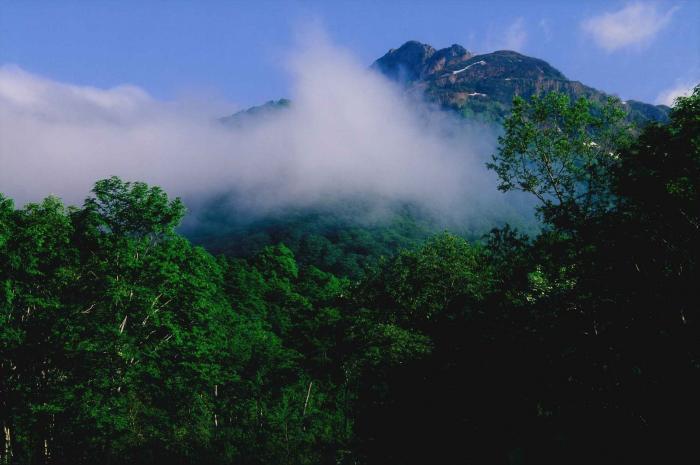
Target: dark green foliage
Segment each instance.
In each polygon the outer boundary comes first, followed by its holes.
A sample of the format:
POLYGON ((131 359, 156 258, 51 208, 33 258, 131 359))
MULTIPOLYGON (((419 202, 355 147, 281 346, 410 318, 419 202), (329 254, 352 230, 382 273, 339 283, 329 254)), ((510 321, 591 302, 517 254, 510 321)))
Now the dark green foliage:
POLYGON ((517 100, 493 164, 505 189, 522 189, 541 200, 543 229, 529 238, 507 226, 493 231, 476 244, 446 232, 394 255, 388 250, 410 234, 367 228, 320 227, 318 221, 270 234, 242 258, 214 257, 175 232, 185 208, 157 188, 112 178, 98 182, 82 208, 67 208, 55 197, 19 209, 0 195, 0 421, 3 427, 0 458, 2 464, 161 463, 206 464, 383 464, 476 463, 493 464, 694 463, 700 385, 700 271, 700 87, 691 97, 678 99, 668 125, 649 125, 635 139, 614 106, 602 107, 556 94, 527 101, 517 100), (368 260, 346 263, 328 258, 348 256, 353 249, 368 260), (318 261, 352 276, 350 281, 313 265, 318 261))
MULTIPOLYGON (((700 230, 698 226, 698 185, 700 181, 699 114, 700 92, 697 88, 693 96, 676 102, 669 126, 648 125, 632 144, 618 144, 616 161, 604 170, 599 192, 605 192, 605 207, 592 210, 586 215, 575 215, 585 197, 574 198, 576 208, 551 216, 551 223, 535 241, 526 256, 532 270, 526 274, 531 288, 515 306, 532 309, 528 326, 536 332, 549 358, 544 368, 542 406, 552 428, 548 434, 566 449, 579 451, 581 463, 650 463, 666 461, 684 462, 690 458, 691 431, 681 426, 700 411, 696 393, 700 385, 700 347, 697 342, 699 318, 689 309, 697 308, 700 297, 697 289, 700 230)), ((530 463, 544 463, 544 449, 529 451, 530 463)), ((569 461, 562 451, 560 456, 550 455, 546 462, 569 461)), ((546 167, 534 171, 536 176, 546 176, 546 167)), ((545 446, 555 451, 554 441, 545 446)))
POLYGON ((584 99, 573 102, 564 94, 551 93, 541 98, 535 96, 528 102, 520 98, 513 99, 513 111, 504 124, 505 132, 499 139, 500 147, 489 166, 499 175, 499 189, 505 191, 518 190, 533 194, 540 202, 539 211, 546 222, 557 222, 558 227, 567 222, 581 222, 611 207, 609 176, 619 159, 618 151, 625 147, 630 130, 623 122, 624 112, 613 98, 604 106, 597 106, 584 99))
POLYGON ((179 200, 170 201, 160 189, 113 178, 98 182, 83 208, 67 210, 55 197, 17 211, 4 197, 0 203, 0 358, 1 420, 6 434, 1 459, 15 463, 91 463, 97 458, 114 463, 192 462, 307 463, 335 456, 338 442, 346 441, 348 425, 339 415, 334 385, 327 381, 328 358, 338 311, 329 306, 345 284, 332 276, 311 268, 300 273, 292 253, 284 246, 266 248, 253 263, 218 261, 174 232, 184 210, 179 200), (316 383, 306 402, 307 386, 316 383))
MULTIPOLYGON (((326 208, 275 215, 238 222, 234 218, 223 224, 217 224, 216 230, 204 236, 200 231, 202 226, 186 233, 197 243, 216 253, 222 253, 231 257, 251 258, 267 246, 283 243, 293 251, 302 267, 311 265, 329 273, 357 278, 380 257, 392 255, 402 248, 414 248, 437 230, 433 220, 416 208, 405 206, 380 214, 375 222, 370 221, 366 210, 372 207, 362 201, 355 204, 339 204, 326 208), (357 218, 366 219, 368 224, 359 224, 357 218)), ((221 212, 218 219, 232 217, 229 212, 221 212)))

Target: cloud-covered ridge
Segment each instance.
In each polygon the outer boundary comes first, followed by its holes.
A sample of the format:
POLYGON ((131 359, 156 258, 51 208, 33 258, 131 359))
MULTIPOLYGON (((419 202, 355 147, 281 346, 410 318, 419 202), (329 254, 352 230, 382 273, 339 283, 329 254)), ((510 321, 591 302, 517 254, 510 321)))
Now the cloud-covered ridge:
POLYGON ((71 85, 43 78, 9 65, 0 67, 0 191, 22 204, 54 193, 69 203, 81 203, 95 180, 113 175, 163 186, 170 194, 183 196, 190 206, 215 196, 225 196, 256 210, 311 206, 319 202, 356 195, 414 203, 442 212, 457 211, 481 215, 505 209, 504 199, 495 189, 494 176, 484 168, 484 160, 493 148, 494 134, 466 127, 446 115, 410 101, 392 83, 358 63, 350 55, 327 44, 301 48, 289 62, 295 84, 292 107, 235 130, 217 120, 219 107, 207 113, 201 104, 191 108, 184 102, 159 102, 139 88, 130 86, 102 89, 71 85))

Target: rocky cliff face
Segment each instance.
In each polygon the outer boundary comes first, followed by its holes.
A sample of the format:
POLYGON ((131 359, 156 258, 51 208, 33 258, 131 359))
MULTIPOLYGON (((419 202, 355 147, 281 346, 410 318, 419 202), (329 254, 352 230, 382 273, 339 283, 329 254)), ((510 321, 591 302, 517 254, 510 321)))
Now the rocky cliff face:
POLYGON ((451 67, 470 59, 473 55, 461 46, 456 44, 450 47, 436 51, 432 46, 414 41, 409 41, 397 49, 392 49, 386 54, 375 62, 372 67, 394 80, 405 83, 410 83, 420 79, 425 79, 443 71, 446 67, 451 67))
MULTIPOLYGON (((403 84, 410 90, 424 93, 429 100, 467 116, 500 121, 509 112, 512 100, 516 95, 526 98, 555 90, 567 94, 572 98, 584 97, 595 100, 602 101, 609 96, 605 93, 566 78, 562 73, 544 61, 511 51, 500 51, 479 55, 474 55, 459 45, 453 45, 445 49, 435 50, 432 46, 411 40, 397 49, 392 49, 373 63, 372 68, 392 79, 403 84)), ((640 122, 651 120, 667 121, 669 108, 664 106, 656 106, 640 102, 630 101, 624 103, 633 121, 640 122)))
MULTIPOLYGON (((525 98, 553 91, 565 93, 573 99, 582 97, 603 102, 609 95, 579 82, 570 80, 547 62, 512 51, 503 50, 476 56, 458 44, 439 50, 429 45, 410 40, 397 49, 392 49, 372 64, 372 69, 405 86, 408 92, 422 94, 429 100, 447 109, 456 111, 465 117, 489 121, 501 122, 510 111, 515 95, 525 98)), ((640 124, 650 121, 668 121, 669 107, 629 100, 623 104, 628 111, 630 121, 640 124)), ((289 107, 291 101, 284 99, 261 105, 222 119, 226 123, 232 125, 242 125, 259 117, 289 107)))

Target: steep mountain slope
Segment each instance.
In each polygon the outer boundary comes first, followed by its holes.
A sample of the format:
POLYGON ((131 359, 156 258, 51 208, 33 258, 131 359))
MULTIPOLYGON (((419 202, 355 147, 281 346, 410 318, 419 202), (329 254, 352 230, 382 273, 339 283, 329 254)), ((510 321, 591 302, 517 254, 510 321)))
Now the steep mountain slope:
MULTIPOLYGON (((311 264, 340 275, 357 277, 366 265, 374 262, 381 255, 389 255, 401 247, 410 247, 434 232, 444 229, 445 225, 413 205, 396 205, 385 222, 370 225, 357 223, 362 211, 371 208, 372 199, 344 199, 331 205, 259 216, 231 212, 229 202, 220 202, 227 207, 210 206, 198 222, 198 228, 188 230, 187 234, 193 241, 214 251, 233 256, 245 256, 255 253, 267 245, 283 242, 302 258, 302 264, 311 264)), ((564 92, 573 98, 584 97, 601 101, 609 95, 568 78, 545 61, 506 50, 476 56, 457 44, 438 50, 429 45, 413 41, 387 53, 372 64, 372 68, 404 86, 407 92, 420 95, 448 110, 457 112, 466 118, 499 123, 510 112, 513 96, 528 97, 552 91, 564 92)), ((282 98, 220 119, 223 123, 233 128, 244 129, 267 117, 287 111, 295 103, 282 98)), ((669 108, 628 100, 625 105, 633 122, 667 121, 669 108)), ((482 223, 470 225, 456 232, 476 240, 496 224, 493 218, 484 218, 482 223)), ((515 209, 508 221, 523 231, 534 232, 538 226, 533 219, 515 209)))
POLYGON ((241 127, 246 125, 255 121, 260 117, 270 115, 275 113, 279 110, 289 108, 291 101, 283 98, 278 100, 271 100, 261 105, 251 107, 245 110, 240 111, 226 117, 220 118, 220 121, 227 125, 234 127, 241 127))
MULTIPOLYGON (((504 50, 475 56, 458 44, 436 51, 432 46, 415 41, 409 41, 397 49, 392 49, 373 63, 372 68, 382 73, 389 78, 401 83, 411 92, 422 93, 430 100, 446 108, 456 110, 465 116, 489 120, 500 120, 509 112, 514 95, 528 98, 532 95, 555 91, 567 94, 574 98, 584 97, 600 101, 607 98, 608 94, 567 78, 561 72, 542 60, 526 56, 516 52, 504 50)), ((631 121, 667 121, 669 108, 665 106, 657 106, 635 101, 628 101, 624 103, 629 112, 631 121)))
POLYGON ((394 80, 406 83, 410 83, 441 72, 447 67, 453 66, 470 59, 474 56, 461 46, 456 44, 448 48, 437 51, 432 46, 414 41, 409 41, 398 49, 393 49, 375 62, 372 67, 380 71, 388 77, 394 80))
MULTIPOLYGON (((520 96, 526 98, 555 90, 567 94, 572 98, 583 97, 598 101, 604 101, 610 94, 568 79, 565 75, 545 61, 512 51, 504 50, 478 55, 473 54, 458 44, 438 50, 429 45, 410 40, 397 49, 392 49, 372 64, 371 68, 406 87, 407 92, 423 95, 429 100, 444 108, 456 111, 465 117, 500 122, 509 113, 513 97, 520 96)), ((670 108, 663 105, 654 105, 632 100, 623 102, 629 113, 630 120, 639 124, 650 121, 667 122, 670 108)), ((222 121, 233 126, 245 125, 259 117, 290 107, 291 100, 279 99, 227 116, 222 121)))

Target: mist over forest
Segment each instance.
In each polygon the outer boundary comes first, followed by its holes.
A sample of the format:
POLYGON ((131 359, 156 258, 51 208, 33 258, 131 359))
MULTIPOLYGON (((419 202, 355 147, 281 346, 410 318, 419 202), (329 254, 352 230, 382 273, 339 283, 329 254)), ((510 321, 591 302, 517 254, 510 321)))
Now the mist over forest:
POLYGON ((481 11, 464 43, 441 47, 404 37, 410 23, 428 37, 442 37, 456 18, 468 17, 465 5, 396 7, 383 4, 304 5, 302 26, 293 35, 279 31, 299 5, 210 4, 211 10, 178 3, 163 17, 158 3, 123 10, 115 5, 0 7, 0 465, 127 464, 358 465, 501 464, 514 465, 695 463, 700 382, 700 85, 692 68, 682 75, 675 66, 677 56, 693 64, 696 7, 638 2, 574 12, 567 3, 524 11, 519 3, 503 0, 498 6, 469 2, 469 15, 481 11), (245 89, 252 94, 283 79, 289 92, 243 106, 214 89, 163 92, 171 80, 185 86, 204 75, 230 89, 245 89), (40 25, 34 44, 2 11, 40 25), (306 8, 326 11, 332 22, 308 21, 306 8), (521 12, 507 24, 497 22, 508 8, 521 12), (681 40, 663 35, 670 23, 681 40), (629 77, 622 86, 610 68, 629 77), (652 104, 644 84, 659 95, 652 104), (224 82, 213 75, 228 69, 224 82), (661 43, 675 53, 660 54, 661 43), (404 42, 385 42, 398 34, 404 42))
POLYGON ((218 102, 158 101, 134 85, 99 89, 56 82, 7 65, 0 72, 0 122, 3 128, 2 153, 14 154, 0 180, 6 192, 22 203, 54 194, 70 203, 81 203, 94 180, 114 175, 154 183, 185 199, 191 211, 187 221, 194 222, 202 215, 200 205, 225 202, 219 209, 258 215, 287 209, 321 206, 351 198, 370 200, 366 220, 378 220, 389 204, 410 203, 463 224, 487 216, 497 221, 521 213, 495 189, 495 176, 484 167, 496 145, 497 126, 466 121, 402 92, 399 86, 354 59, 349 53, 317 38, 291 52, 284 70, 293 77, 294 91, 288 108, 259 116, 241 127, 220 122, 226 112, 218 102))

